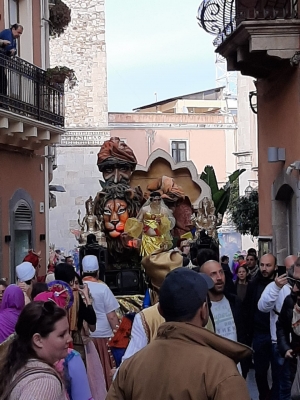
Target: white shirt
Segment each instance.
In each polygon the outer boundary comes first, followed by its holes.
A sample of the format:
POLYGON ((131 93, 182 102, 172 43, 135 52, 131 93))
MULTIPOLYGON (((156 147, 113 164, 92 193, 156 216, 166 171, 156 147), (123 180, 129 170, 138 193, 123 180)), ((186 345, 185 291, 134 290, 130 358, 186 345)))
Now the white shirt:
POLYGON ((287 284, 281 288, 277 286, 275 282, 271 282, 271 283, 267 285, 262 294, 258 303, 258 309, 262 312, 266 313, 270 312, 270 322, 271 338, 273 343, 277 343, 276 327, 276 323, 278 319, 278 315, 276 313, 280 313, 283 303, 286 297, 291 294, 291 287, 287 284))
POLYGON ((215 324, 215 333, 230 340, 237 341, 237 337, 236 328, 231 309, 229 302, 224 295, 223 299, 217 302, 211 301, 212 306, 211 309, 215 324))
POLYGON ((97 317, 96 328, 95 332, 90 332, 90 336, 96 338, 100 338, 111 337, 113 332, 107 318, 107 314, 118 309, 120 305, 109 288, 105 283, 96 282, 84 281, 88 286, 90 290, 93 300, 93 307, 97 317))

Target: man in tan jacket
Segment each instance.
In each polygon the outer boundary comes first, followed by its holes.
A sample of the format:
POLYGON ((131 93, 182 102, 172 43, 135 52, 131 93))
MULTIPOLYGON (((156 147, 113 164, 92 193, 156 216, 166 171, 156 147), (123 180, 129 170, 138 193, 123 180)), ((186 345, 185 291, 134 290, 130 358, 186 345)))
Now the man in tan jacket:
POLYGON ((238 371, 236 365, 240 360, 251 355, 251 349, 245 346, 221 337, 203 328, 207 323, 209 316, 208 305, 206 301, 209 288, 213 288, 213 283, 210 277, 195 272, 184 268, 177 268, 168 274, 163 283, 160 292, 159 309, 166 321, 159 327, 156 339, 121 365, 119 372, 108 393, 107 400, 218 400, 250 400, 245 380, 241 376, 238 371))

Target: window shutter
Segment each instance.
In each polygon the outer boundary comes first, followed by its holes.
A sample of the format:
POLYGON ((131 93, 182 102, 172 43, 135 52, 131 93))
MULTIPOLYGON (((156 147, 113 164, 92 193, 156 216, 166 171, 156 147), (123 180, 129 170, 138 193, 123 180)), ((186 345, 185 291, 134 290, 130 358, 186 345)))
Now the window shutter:
POLYGON ((21 200, 18 204, 18 205, 14 213, 14 229, 17 230, 31 230, 32 228, 32 211, 29 205, 23 200, 21 200))

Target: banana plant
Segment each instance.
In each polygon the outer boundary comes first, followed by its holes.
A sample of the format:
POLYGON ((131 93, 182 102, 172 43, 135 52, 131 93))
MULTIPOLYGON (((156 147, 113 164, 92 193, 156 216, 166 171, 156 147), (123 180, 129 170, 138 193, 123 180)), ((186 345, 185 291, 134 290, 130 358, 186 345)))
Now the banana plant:
POLYGON ((233 172, 228 178, 228 180, 225 185, 221 188, 219 188, 215 172, 213 166, 205 166, 204 170, 200 176, 200 178, 204 181, 210 186, 212 195, 212 199, 214 202, 215 210, 215 214, 218 218, 219 214, 223 217, 227 209, 230 197, 230 193, 231 185, 246 169, 240 169, 233 172))

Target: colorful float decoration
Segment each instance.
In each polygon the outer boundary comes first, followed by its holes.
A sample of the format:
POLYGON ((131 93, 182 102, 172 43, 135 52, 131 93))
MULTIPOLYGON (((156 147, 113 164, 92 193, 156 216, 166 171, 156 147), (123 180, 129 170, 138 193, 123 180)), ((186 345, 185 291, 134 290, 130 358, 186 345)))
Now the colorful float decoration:
POLYGON ((97 165, 104 179, 100 180, 101 190, 95 195, 90 195, 85 204, 86 208, 86 213, 82 220, 79 210, 78 217, 78 229, 73 231, 80 247, 84 249, 92 245, 93 249, 99 248, 107 250, 106 269, 121 269, 140 268, 140 261, 142 257, 160 249, 169 249, 175 247, 179 238, 184 238, 197 247, 203 235, 210 240, 216 240, 217 236, 216 230, 219 220, 215 214, 215 210, 209 186, 200 179, 194 164, 190 161, 176 164, 169 154, 159 149, 150 155, 145 166, 138 165, 136 158, 131 148, 117 137, 113 137, 103 144, 98 154, 97 165))

